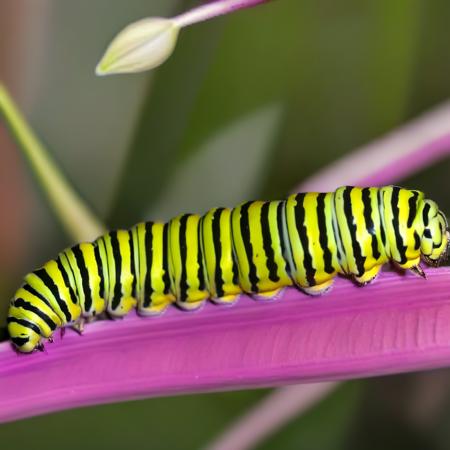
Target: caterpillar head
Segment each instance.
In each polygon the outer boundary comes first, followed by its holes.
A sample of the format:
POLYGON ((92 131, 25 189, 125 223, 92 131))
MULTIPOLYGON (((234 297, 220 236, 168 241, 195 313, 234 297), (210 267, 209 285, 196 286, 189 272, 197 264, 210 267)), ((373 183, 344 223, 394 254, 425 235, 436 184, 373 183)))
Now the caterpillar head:
POLYGON ((26 353, 32 352, 36 349, 43 350, 43 345, 41 342, 41 335, 38 331, 38 329, 28 327, 30 323, 22 319, 14 317, 8 317, 8 332, 12 342, 18 351, 26 353))
POLYGON ((421 246, 420 246, 422 257, 426 263, 433 266, 437 266, 446 260, 449 254, 450 246, 450 234, 446 217, 442 211, 440 211, 436 203, 430 200, 425 200, 422 212, 423 227, 423 231, 421 239, 421 246))

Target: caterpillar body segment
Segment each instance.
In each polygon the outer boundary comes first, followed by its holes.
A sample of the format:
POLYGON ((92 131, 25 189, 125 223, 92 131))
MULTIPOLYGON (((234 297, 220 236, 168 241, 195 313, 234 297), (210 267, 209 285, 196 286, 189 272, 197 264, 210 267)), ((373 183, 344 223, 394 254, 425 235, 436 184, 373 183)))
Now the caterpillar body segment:
POLYGON ((281 238, 283 225, 282 221, 284 202, 277 201, 269 202, 255 201, 245 203, 233 209, 231 217, 233 241, 237 264, 239 268, 239 282, 242 289, 245 293, 271 296, 277 294, 281 288, 293 284, 288 272, 286 259, 283 254, 286 242, 281 238))
POLYGON ((132 229, 134 248, 134 263, 137 270, 136 296, 138 304, 138 310, 140 315, 160 315, 176 298, 173 292, 173 288, 171 278, 169 272, 169 228, 168 224, 160 223, 147 222, 135 225, 132 229))
POLYGON ((333 225, 334 217, 333 199, 334 193, 300 193, 289 197, 286 204, 287 238, 286 240, 290 248, 290 274, 296 285, 312 295, 321 294, 330 288, 337 273, 346 273, 346 259, 342 259, 343 254, 339 251, 333 225))
POLYGON ((200 225, 200 216, 192 214, 184 214, 169 221, 169 241, 170 267, 169 271, 171 275, 173 292, 176 298, 177 305, 184 309, 191 310, 196 309, 202 305, 203 301, 209 297, 205 276, 203 257, 201 246, 200 225))
POLYGON ((208 298, 218 303, 231 304, 243 293, 265 299, 275 298, 287 286, 295 285, 311 295, 322 294, 329 290, 338 274, 352 276, 359 284, 367 284, 376 277, 382 265, 390 261, 423 277, 425 275, 419 264, 422 258, 429 265, 438 265, 448 256, 449 234, 446 218, 434 201, 425 199, 423 192, 391 186, 379 188, 342 187, 330 193, 301 193, 292 195, 285 201, 250 201, 233 208, 213 208, 204 215, 182 214, 165 223, 149 222, 137 224, 129 230, 111 231, 91 242, 81 243, 63 251, 55 258, 25 277, 24 282, 11 301, 8 317, 8 329, 13 344, 21 353, 43 348, 42 340, 51 338, 56 329, 71 326, 81 330, 84 320, 90 320, 106 311, 111 317, 122 317, 135 307, 141 315, 159 315, 172 303, 188 310, 198 309, 208 298))
POLYGON ((233 303, 242 292, 239 282, 239 268, 234 253, 233 240, 231 228, 231 216, 232 210, 225 208, 214 208, 207 212, 201 219, 201 246, 204 264, 205 277, 211 300, 217 303, 228 304, 233 303))

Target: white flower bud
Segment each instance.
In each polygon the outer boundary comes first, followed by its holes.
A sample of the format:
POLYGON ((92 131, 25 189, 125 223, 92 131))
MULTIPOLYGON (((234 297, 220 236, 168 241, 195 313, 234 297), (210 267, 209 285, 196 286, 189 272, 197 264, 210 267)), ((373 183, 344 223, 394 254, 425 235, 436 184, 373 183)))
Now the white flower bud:
POLYGON ((165 18, 146 18, 133 23, 128 26, 119 33, 112 41, 96 68, 96 75, 105 75, 121 73, 135 73, 151 69, 160 65, 172 54, 176 43, 179 30, 179 26, 174 20, 165 18))

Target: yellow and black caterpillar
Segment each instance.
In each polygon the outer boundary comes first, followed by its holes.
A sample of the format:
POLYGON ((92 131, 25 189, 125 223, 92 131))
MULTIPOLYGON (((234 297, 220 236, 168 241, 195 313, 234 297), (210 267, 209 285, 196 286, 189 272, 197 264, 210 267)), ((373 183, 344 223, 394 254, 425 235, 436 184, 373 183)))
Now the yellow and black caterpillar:
POLYGON ((419 264, 421 258, 430 265, 437 265, 445 259, 449 251, 449 233, 446 219, 434 201, 425 199, 423 192, 388 186, 380 188, 342 187, 331 193, 301 193, 292 195, 285 201, 250 201, 232 209, 215 208, 203 215, 183 214, 165 223, 142 222, 127 230, 112 231, 90 243, 81 243, 63 251, 59 255, 25 277, 24 282, 11 301, 8 317, 8 329, 12 342, 19 351, 28 352, 43 348, 42 338, 50 339, 56 328, 69 325, 81 327, 82 321, 106 312, 113 317, 123 316, 136 306, 141 315, 157 315, 173 302, 185 309, 196 309, 208 298, 220 303, 233 303, 242 292, 265 298, 275 297, 285 286, 295 285, 310 294, 321 294, 330 288, 337 274, 349 275, 362 285, 374 279, 383 264, 389 261, 424 277, 419 264))

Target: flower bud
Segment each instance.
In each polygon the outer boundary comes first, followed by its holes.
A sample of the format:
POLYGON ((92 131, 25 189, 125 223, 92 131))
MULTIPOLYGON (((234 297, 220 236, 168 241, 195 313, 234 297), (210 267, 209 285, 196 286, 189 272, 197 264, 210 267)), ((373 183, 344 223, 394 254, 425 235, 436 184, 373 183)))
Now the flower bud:
POLYGON ((174 20, 165 18, 146 18, 133 23, 122 30, 112 41, 96 68, 96 75, 105 75, 123 73, 135 73, 151 69, 160 65, 172 54, 176 43, 179 30, 179 27, 174 20))

